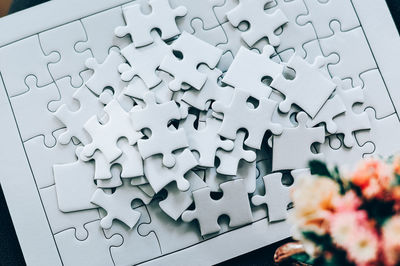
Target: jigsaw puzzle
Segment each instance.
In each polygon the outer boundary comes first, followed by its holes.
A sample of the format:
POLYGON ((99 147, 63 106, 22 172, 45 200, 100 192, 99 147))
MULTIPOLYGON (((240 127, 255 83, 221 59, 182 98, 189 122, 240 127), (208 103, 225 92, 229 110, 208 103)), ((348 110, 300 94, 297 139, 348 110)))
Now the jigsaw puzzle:
POLYGON ((290 235, 290 226, 285 219, 292 206, 289 193, 299 176, 310 173, 307 167, 310 159, 324 160, 331 164, 349 165, 363 157, 389 155, 400 150, 395 140, 399 134, 400 76, 395 72, 400 56, 400 40, 384 0, 206 0, 200 1, 178 0, 62 0, 50 2, 0 20, 0 123, 2 127, 1 182, 27 265, 212 265, 283 239, 290 235), (20 20, 27 22, 27 28, 10 32, 20 20), (42 15, 63 9, 62 14, 51 18, 42 15))

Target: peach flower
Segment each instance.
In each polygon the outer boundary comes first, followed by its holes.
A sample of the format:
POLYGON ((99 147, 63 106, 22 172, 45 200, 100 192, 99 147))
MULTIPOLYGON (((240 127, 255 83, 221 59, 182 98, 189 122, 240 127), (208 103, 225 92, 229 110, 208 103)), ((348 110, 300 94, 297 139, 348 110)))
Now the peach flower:
POLYGON ((295 207, 291 217, 294 223, 303 231, 313 231, 319 234, 323 234, 327 232, 329 226, 328 222, 331 214, 334 209, 333 200, 334 198, 339 196, 339 187, 335 182, 327 178, 320 178, 313 176, 308 176, 298 180, 298 182, 292 191, 292 197, 295 207))
POLYGON ((348 259, 353 262, 357 265, 367 265, 376 264, 378 259, 379 249, 379 239, 375 229, 365 226, 359 225, 353 233, 351 237, 346 245, 346 250, 348 255, 348 259))
POLYGON ((363 195, 366 199, 370 199, 375 198, 383 199, 387 196, 386 192, 390 190, 390 187, 394 177, 390 168, 383 162, 379 160, 375 159, 369 159, 363 161, 357 168, 351 177, 351 181, 356 185, 361 188, 363 195))
POLYGON ((385 259, 387 265, 397 265, 400 261, 400 215, 398 215, 393 217, 388 221, 385 224, 382 229, 383 245, 383 251, 385 259))

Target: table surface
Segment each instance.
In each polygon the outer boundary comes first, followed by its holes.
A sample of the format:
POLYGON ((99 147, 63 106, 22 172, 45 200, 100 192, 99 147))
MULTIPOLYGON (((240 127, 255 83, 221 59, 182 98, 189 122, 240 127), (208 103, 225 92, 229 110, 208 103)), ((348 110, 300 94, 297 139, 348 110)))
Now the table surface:
MULTIPOLYGON (((25 265, 23 257, 10 216, 3 193, 0 185, 0 261, 0 265, 15 265, 13 266, 25 265)), ((221 264, 226 266, 231 265, 274 265, 273 260, 273 255, 277 247, 287 241, 284 240, 277 243, 254 251, 230 260, 221 264)), ((10 13, 16 12, 27 8, 48 1, 46 0, 14 0, 11 5, 9 12, 10 13)), ((390 9, 398 30, 400 29, 400 0, 386 0, 387 3, 390 9)), ((8 8, 8 5, 3 5, 7 8, 8 8)))

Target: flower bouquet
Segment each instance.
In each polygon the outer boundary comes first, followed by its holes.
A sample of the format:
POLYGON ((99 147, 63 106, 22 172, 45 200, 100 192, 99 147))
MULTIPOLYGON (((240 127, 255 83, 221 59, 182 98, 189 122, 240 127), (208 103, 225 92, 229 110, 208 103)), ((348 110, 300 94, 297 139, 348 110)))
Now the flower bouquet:
POLYGON ((299 240, 304 247, 303 252, 298 252, 291 256, 297 261, 308 264, 343 265, 400 265, 400 157, 393 157, 385 161, 378 159, 368 159, 361 161, 354 171, 345 171, 336 167, 330 170, 324 162, 314 161, 310 162, 311 176, 306 176, 300 179, 292 192, 292 198, 295 206, 290 215, 290 220, 294 224, 293 237, 299 240))

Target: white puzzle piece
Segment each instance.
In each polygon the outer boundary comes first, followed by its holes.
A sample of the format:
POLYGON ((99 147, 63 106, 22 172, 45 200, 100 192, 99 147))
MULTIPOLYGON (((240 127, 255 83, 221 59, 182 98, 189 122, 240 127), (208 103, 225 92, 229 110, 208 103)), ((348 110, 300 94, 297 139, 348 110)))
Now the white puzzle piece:
POLYGON ((148 129, 151 131, 151 136, 147 139, 138 140, 138 145, 139 151, 143 159, 149 158, 151 156, 157 154, 162 154, 163 158, 163 164, 167 167, 173 167, 175 163, 175 159, 172 153, 174 151, 188 146, 188 144, 184 130, 168 127, 169 122, 174 119, 180 119, 181 115, 180 115, 178 107, 174 101, 170 101, 162 104, 158 104, 157 105, 155 95, 150 92, 144 95, 145 108, 133 108, 130 113, 132 121, 133 128, 137 130, 148 129))
POLYGON ((116 159, 121 155, 122 151, 118 148, 117 143, 118 139, 122 137, 126 137, 131 145, 135 144, 137 140, 141 138, 142 134, 136 131, 132 123, 128 112, 126 112, 116 100, 112 100, 103 110, 108 114, 108 121, 104 124, 100 124, 96 115, 93 116, 85 123, 84 128, 92 138, 92 142, 86 145, 85 146, 82 152, 85 157, 90 157, 98 148, 104 155, 109 163, 116 159))
POLYGON ((120 49, 122 49, 128 45, 131 41, 129 37, 120 38, 114 35, 114 31, 116 27, 122 25, 124 22, 124 20, 121 7, 115 7, 91 16, 84 18, 81 20, 87 36, 87 40, 84 42, 79 42, 75 45, 75 49, 79 52, 82 52, 88 49, 90 49, 94 57, 97 61, 102 62, 108 57, 111 47, 117 47, 120 49))
POLYGON ((252 199, 252 203, 256 206, 266 204, 268 211, 268 218, 270 222, 282 220, 286 219, 288 206, 291 202, 290 195, 290 190, 289 186, 285 186, 282 182, 282 173, 272 173, 274 174, 267 175, 263 177, 264 184, 265 188, 265 195, 261 196, 256 194, 252 199))
POLYGON ((280 111, 287 113, 290 109, 291 105, 295 104, 304 110, 309 115, 314 118, 332 93, 336 86, 336 85, 319 70, 327 62, 321 57, 317 57, 312 65, 308 63, 297 55, 294 55, 288 62, 287 66, 296 72, 294 79, 288 79, 282 74, 272 81, 271 86, 285 95, 285 100, 280 103, 279 106, 280 111))
POLYGON ((218 133, 221 126, 221 121, 214 118, 210 118, 206 119, 204 127, 196 129, 194 124, 197 117, 193 115, 189 115, 181 124, 187 135, 190 151, 196 151, 199 155, 198 164, 202 167, 213 167, 215 159, 216 152, 218 148, 229 151, 233 149, 234 145, 233 141, 227 140, 222 140, 218 133))
POLYGON ((157 201, 153 201, 147 206, 151 221, 150 223, 143 223, 139 225, 138 229, 139 235, 146 236, 154 232, 157 236, 161 249, 162 254, 167 254, 180 249, 186 247, 193 245, 202 241, 202 237, 200 235, 197 230, 193 230, 193 225, 186 223, 181 220, 175 221, 164 213, 158 206, 157 201))
POLYGON ((329 26, 332 21, 340 21, 343 26, 343 30, 349 30, 359 26, 359 21, 352 7, 352 2, 345 0, 335 0, 337 1, 330 0, 326 1, 316 0, 304 0, 308 12, 302 14, 297 18, 297 22, 301 25, 308 23, 312 23, 313 27, 314 27, 318 37, 322 38, 327 36, 332 35, 332 33, 329 26), (332 12, 332 10, 336 10, 336 12, 332 12))
POLYGON ((204 84, 207 78, 205 74, 201 73, 197 68, 200 64, 205 64, 212 68, 216 66, 222 54, 223 51, 185 32, 184 31, 172 45, 172 50, 181 52, 184 58, 180 59, 173 55, 167 54, 161 63, 160 69, 171 74, 175 79, 169 83, 169 88, 174 91, 178 91, 182 88, 183 82, 199 90, 204 84), (197 53, 202 50, 201 54, 197 53))
MULTIPOLYGON (((35 176, 38 188, 42 188, 54 185, 53 165, 57 164, 61 164, 68 163, 75 160, 75 145, 71 142, 66 145, 61 145, 59 141, 55 146, 51 147, 47 147, 44 143, 44 136, 37 136, 25 142, 24 145, 27 154, 31 159, 30 161, 32 170, 35 176)), ((66 129, 61 129, 54 132, 55 136, 56 137, 66 129)))
POLYGON ((53 82, 53 79, 48 70, 47 64, 51 62, 55 63, 58 60, 56 54, 45 55, 41 47, 39 39, 37 35, 34 35, 27 38, 0 48, 0 56, 2 59, 0 62, 0 67, 4 81, 9 97, 19 95, 28 91, 29 89, 25 83, 27 76, 32 75, 37 78, 36 86, 42 87, 53 82), (22 64, 17 64, 14 62, 25 62, 22 64), (30 60, 25 60, 26 58, 30 58, 30 60))
POLYGON ((267 99, 260 99, 259 104, 255 109, 248 106, 247 101, 250 96, 250 94, 245 91, 236 88, 232 101, 229 105, 224 105, 223 103, 219 102, 214 103, 212 107, 214 111, 223 113, 224 115, 223 121, 219 133, 222 136, 229 139, 236 139, 236 132, 241 128, 245 128, 248 132, 248 136, 244 143, 249 147, 259 149, 263 138, 267 130, 271 131, 273 134, 278 135, 282 133, 282 127, 278 124, 271 122, 273 111, 277 107, 277 102, 267 99))
POLYGON ((169 39, 179 34, 179 30, 175 21, 176 17, 186 16, 187 10, 183 5, 172 9, 168 1, 169 0, 149 0, 149 4, 151 7, 151 14, 145 14, 143 13, 139 4, 134 4, 123 8, 124 17, 127 25, 116 28, 115 33, 118 37, 122 37, 130 33, 133 42, 137 48, 143 46, 153 43, 153 39, 150 33, 153 29, 158 28, 161 32, 161 38, 164 40, 169 39))
POLYGON ((57 202, 57 197, 56 190, 54 186, 50 186, 40 190, 40 194, 46 209, 46 213, 49 220, 50 225, 54 234, 56 234, 67 229, 71 228, 75 229, 75 235, 78 240, 84 241, 88 237, 88 233, 84 226, 86 223, 94 221, 99 219, 99 214, 97 210, 84 210, 77 212, 73 212, 65 213, 59 210, 57 202))
POLYGON ((50 54, 55 53, 59 56, 59 60, 53 63, 49 63, 48 67, 51 74, 54 79, 58 79, 63 77, 70 76, 71 78, 71 83, 74 87, 78 87, 82 85, 83 81, 80 75, 81 72, 85 70, 85 61, 92 56, 89 50, 79 53, 75 52, 75 45, 80 41, 84 41, 86 38, 85 30, 80 22, 76 21, 62 26, 55 29, 52 29, 39 34, 40 43, 45 54, 49 55, 50 54))
POLYGON ((275 30, 287 23, 287 18, 283 12, 279 9, 270 14, 264 11, 264 6, 273 1, 271 0, 239 0, 239 5, 225 14, 229 21, 233 26, 238 27, 242 21, 247 21, 250 25, 250 29, 247 31, 242 33, 242 38, 249 46, 253 46, 257 41, 267 36, 269 43, 273 46, 278 46, 280 42, 279 37, 275 35, 275 30))
POLYGON ((175 220, 177 220, 186 209, 192 204, 193 200, 192 195, 193 191, 207 186, 203 180, 195 173, 191 171, 185 174, 185 178, 189 181, 190 185, 189 190, 185 191, 180 191, 174 183, 171 183, 166 186, 165 189, 168 193, 166 198, 159 201, 159 207, 169 216, 175 220))
POLYGON ((261 55, 255 52, 242 47, 239 51, 224 77, 222 81, 238 89, 246 90, 249 94, 257 99, 268 98, 272 90, 272 89, 261 81, 265 77, 270 77, 273 81, 283 72, 283 66, 273 61, 271 57, 274 52, 273 46, 266 46, 261 55))
POLYGON ((221 149, 217 150, 216 155, 219 159, 220 163, 216 170, 219 174, 230 175, 236 175, 237 173, 240 160, 244 160, 250 163, 256 159, 256 153, 252 150, 248 150, 244 149, 245 132, 239 131, 235 139, 234 144, 234 148, 230 151, 221 150, 221 149))
POLYGON ((117 234, 122 236, 124 241, 120 246, 116 247, 114 246, 110 248, 110 250, 114 263, 119 266, 134 265, 152 258, 156 255, 161 255, 161 251, 156 234, 152 232, 145 236, 141 236, 138 232, 138 226, 144 223, 150 223, 151 221, 147 210, 145 206, 142 206, 134 209, 142 214, 135 228, 131 230, 123 224, 116 221, 110 229, 105 230, 105 235, 108 237, 117 234), (131 256, 134 251, 135 256, 131 256))
POLYGON ((83 241, 75 239, 75 234, 73 229, 69 229, 61 232, 55 235, 55 239, 60 248, 60 255, 66 265, 77 265, 81 264, 95 266, 105 265, 103 266, 113 265, 113 262, 109 252, 110 247, 114 247, 119 246, 123 243, 123 239, 121 235, 116 234, 107 239, 104 234, 99 225, 99 221, 97 220, 86 224, 85 227, 88 232, 88 238, 83 241))
POLYGON ((176 156, 176 160, 175 164, 171 169, 163 165, 161 156, 159 155, 152 156, 144 160, 144 171, 147 178, 152 189, 157 193, 168 184, 175 180, 177 186, 180 191, 186 191, 189 189, 190 185, 189 181, 185 179, 184 175, 190 170, 196 166, 197 166, 197 161, 193 155, 188 149, 184 149, 181 153, 176 156))
POLYGON ((394 114, 388 116, 383 118, 376 118, 376 112, 372 109, 367 107, 366 111, 366 115, 368 115, 371 127, 370 130, 357 132, 355 135, 358 142, 362 145, 364 145, 370 141, 375 144, 375 149, 372 153, 377 156, 381 156, 385 158, 394 154, 400 151, 400 146, 397 141, 397 137, 400 132, 400 128, 397 122, 399 118, 394 114))
POLYGON ((47 108, 48 103, 59 98, 59 94, 55 83, 52 83, 43 87, 37 87, 37 78, 33 76, 28 76, 26 80, 29 89, 26 93, 15 96, 10 99, 12 105, 15 110, 14 113, 19 126, 21 136, 24 141, 39 135, 43 135, 46 146, 51 147, 56 144, 55 137, 51 134, 56 130, 62 128, 62 125, 47 108))
POLYGON ((136 186, 132 186, 129 182, 125 182, 122 186, 117 188, 115 192, 111 194, 106 194, 102 189, 97 189, 94 193, 92 197, 91 202, 101 207, 106 210, 107 214, 106 216, 102 218, 100 223, 101 227, 107 229, 111 228, 114 219, 118 219, 130 228, 132 229, 138 221, 140 217, 140 212, 133 210, 131 206, 133 200, 138 199, 142 200, 147 205, 151 200, 151 198, 136 186))
POLYGON ((194 210, 185 211, 182 215, 182 221, 189 222, 197 218, 200 226, 201 235, 205 235, 217 232, 221 229, 217 222, 220 215, 228 215, 230 219, 229 226, 234 227, 246 224, 252 222, 252 217, 250 207, 250 203, 248 199, 244 184, 242 179, 238 179, 221 184, 221 188, 223 192, 223 197, 218 200, 213 200, 210 195, 210 189, 206 188, 200 189, 193 192, 194 201, 196 206, 194 210))
POLYGON ((273 155, 272 156, 273 160, 272 171, 298 169, 307 167, 310 160, 323 160, 323 154, 314 154, 311 150, 311 145, 316 142, 323 143, 325 136, 325 131, 323 127, 307 128, 306 124, 308 119, 307 115, 303 112, 297 113, 298 126, 293 128, 284 128, 283 133, 278 136, 274 136, 271 138, 272 142, 273 155), (293 147, 297 147, 294 150, 293 147))
POLYGON ((72 212, 96 208, 96 206, 91 203, 91 198, 96 189, 96 186, 93 180, 94 174, 94 167, 91 165, 78 160, 73 163, 54 165, 53 169, 59 209, 63 212, 72 212), (74 198, 70 196, 74 194, 74 198))

